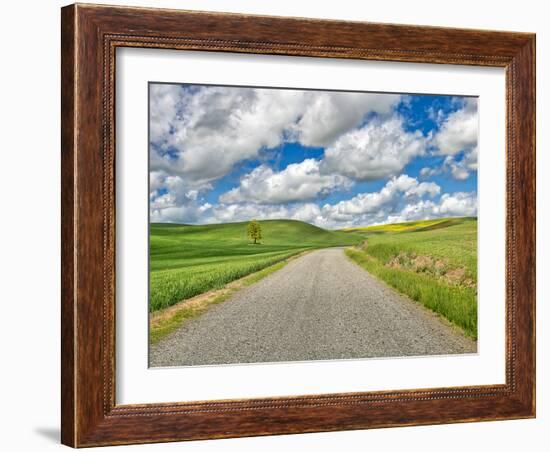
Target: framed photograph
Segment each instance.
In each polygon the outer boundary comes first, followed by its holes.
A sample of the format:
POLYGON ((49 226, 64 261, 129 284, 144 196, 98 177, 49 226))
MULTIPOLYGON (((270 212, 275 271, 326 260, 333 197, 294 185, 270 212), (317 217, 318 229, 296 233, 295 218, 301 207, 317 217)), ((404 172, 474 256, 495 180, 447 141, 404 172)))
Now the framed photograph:
POLYGON ((78 447, 524 418, 535 417, 535 38, 534 34, 75 4, 62 8, 62 443, 78 447))

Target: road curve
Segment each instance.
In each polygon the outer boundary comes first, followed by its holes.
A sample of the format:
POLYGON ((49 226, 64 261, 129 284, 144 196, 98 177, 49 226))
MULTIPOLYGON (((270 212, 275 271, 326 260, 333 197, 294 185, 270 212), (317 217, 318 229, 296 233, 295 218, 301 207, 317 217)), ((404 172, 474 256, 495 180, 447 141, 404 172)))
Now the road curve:
POLYGON ((231 299, 212 307, 204 314, 188 321, 172 334, 150 348, 149 363, 151 367, 315 360, 470 353, 476 352, 476 343, 457 332, 428 310, 393 290, 348 259, 340 247, 314 251, 292 261, 283 268, 255 284, 236 293, 231 299))

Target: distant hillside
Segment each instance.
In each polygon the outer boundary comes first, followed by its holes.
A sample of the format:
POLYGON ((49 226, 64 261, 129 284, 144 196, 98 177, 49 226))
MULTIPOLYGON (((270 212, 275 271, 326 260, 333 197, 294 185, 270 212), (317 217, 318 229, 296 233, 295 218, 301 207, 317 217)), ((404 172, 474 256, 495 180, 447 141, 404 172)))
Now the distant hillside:
POLYGON ((361 227, 348 228, 341 230, 345 232, 362 233, 368 232, 370 233, 377 232, 404 232, 425 231, 444 228, 466 223, 477 222, 476 217, 452 217, 450 218, 444 218, 429 220, 414 221, 381 225, 361 227))

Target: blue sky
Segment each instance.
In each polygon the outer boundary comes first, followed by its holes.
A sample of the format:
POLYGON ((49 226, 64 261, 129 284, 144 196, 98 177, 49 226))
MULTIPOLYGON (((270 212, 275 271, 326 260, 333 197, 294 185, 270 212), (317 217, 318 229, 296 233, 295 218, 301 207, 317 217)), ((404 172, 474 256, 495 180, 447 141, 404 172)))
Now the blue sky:
POLYGON ((328 228, 336 228, 451 216, 477 215, 477 140, 478 132, 477 99, 437 95, 410 95, 189 85, 150 84, 150 221, 195 224, 275 218, 293 218, 328 228))

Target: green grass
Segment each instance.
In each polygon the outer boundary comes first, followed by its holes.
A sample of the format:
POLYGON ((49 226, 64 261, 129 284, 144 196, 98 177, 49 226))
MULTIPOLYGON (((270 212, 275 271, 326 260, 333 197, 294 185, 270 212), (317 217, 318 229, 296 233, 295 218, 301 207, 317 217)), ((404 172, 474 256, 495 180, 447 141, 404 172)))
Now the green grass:
POLYGON ((346 254, 364 268, 399 291, 445 317, 451 322, 464 330, 470 337, 477 338, 477 220, 473 218, 454 218, 446 219, 349 229, 347 233, 361 234, 367 242, 362 247, 346 250, 346 254))
POLYGON ((246 235, 247 222, 207 225, 150 224, 150 311, 153 312, 210 290, 222 288, 225 284, 283 261, 294 255, 307 250, 335 246, 347 246, 359 243, 363 238, 360 234, 338 231, 329 231, 303 222, 290 220, 269 220, 261 222, 263 239, 260 245, 252 245, 246 235))

